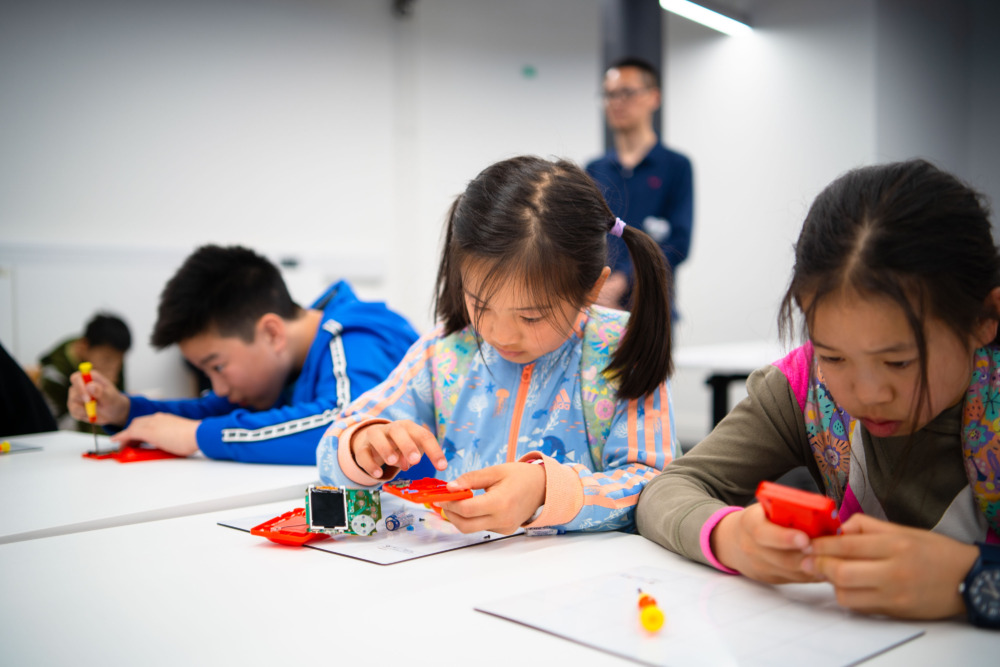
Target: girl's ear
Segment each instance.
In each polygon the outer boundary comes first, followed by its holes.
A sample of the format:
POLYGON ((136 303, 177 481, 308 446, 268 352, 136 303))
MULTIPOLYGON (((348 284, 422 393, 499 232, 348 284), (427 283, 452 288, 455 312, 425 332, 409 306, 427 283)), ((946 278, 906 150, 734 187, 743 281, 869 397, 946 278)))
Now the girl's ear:
POLYGON ((984 303, 984 312, 989 314, 982 318, 975 329, 973 337, 977 347, 981 347, 987 345, 995 340, 997 334, 1000 315, 1000 287, 995 287, 988 294, 984 303))
POLYGON ((593 305, 597 300, 604 285, 611 273, 610 267, 606 266, 602 269, 601 274, 588 294, 587 299, 586 307, 593 305))

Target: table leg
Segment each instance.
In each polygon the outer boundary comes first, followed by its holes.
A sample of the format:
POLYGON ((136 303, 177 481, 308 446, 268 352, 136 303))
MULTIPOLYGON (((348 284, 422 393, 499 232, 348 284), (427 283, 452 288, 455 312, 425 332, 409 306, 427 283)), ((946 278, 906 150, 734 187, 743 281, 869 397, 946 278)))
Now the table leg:
POLYGON ((731 383, 735 381, 744 381, 748 378, 749 374, 745 373, 736 373, 732 374, 712 374, 706 379, 706 384, 710 386, 712 390, 712 429, 725 417, 729 410, 728 399, 728 390, 731 383))

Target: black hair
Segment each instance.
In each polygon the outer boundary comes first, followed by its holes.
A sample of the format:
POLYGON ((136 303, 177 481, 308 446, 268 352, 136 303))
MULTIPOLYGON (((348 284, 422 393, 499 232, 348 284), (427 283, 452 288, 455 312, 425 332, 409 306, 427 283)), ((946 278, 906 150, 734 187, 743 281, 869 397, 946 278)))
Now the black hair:
MULTIPOLYGON (((554 314, 560 301, 582 308, 607 262, 607 235, 616 220, 593 180, 575 164, 564 160, 550 161, 531 156, 521 156, 499 162, 482 171, 453 203, 447 219, 443 252, 438 272, 435 309, 448 335, 471 324, 464 300, 461 269, 471 260, 481 264, 485 271, 483 283, 486 294, 476 295, 485 302, 513 277, 523 282, 533 303, 554 314)), ((606 370, 619 382, 618 396, 633 400, 654 390, 672 372, 668 269, 660 247, 641 230, 626 226, 622 237, 635 265, 634 307, 623 337, 606 370)))
POLYGON ((661 86, 660 72, 653 64, 644 59, 632 56, 628 56, 615 61, 606 69, 610 70, 612 69, 631 68, 638 69, 642 74, 645 83, 647 87, 659 90, 661 86))
POLYGON ((826 187, 811 205, 795 248, 795 263, 792 279, 780 307, 779 326, 786 335, 790 335, 796 308, 804 314, 803 329, 808 332, 821 299, 847 288, 863 296, 875 296, 889 299, 900 306, 916 339, 921 369, 915 415, 929 398, 927 382, 927 346, 924 323, 929 316, 943 321, 962 341, 968 340, 976 324, 987 318, 1000 319, 1000 314, 986 304, 989 292, 1000 284, 1000 255, 993 239, 988 206, 982 196, 960 180, 922 159, 859 168, 845 174, 826 187))
POLYGON ((109 313, 98 313, 87 323, 83 336, 90 347, 107 346, 123 353, 127 352, 131 346, 131 336, 130 331, 126 323, 118 317, 109 313))
POLYGON ((256 324, 264 314, 273 313, 285 319, 295 319, 302 310, 292 299, 277 267, 265 258, 246 248, 238 246, 221 247, 216 245, 205 245, 193 252, 166 285, 160 297, 157 320, 151 338, 152 346, 161 349, 210 331, 222 336, 237 336, 252 343, 256 324))

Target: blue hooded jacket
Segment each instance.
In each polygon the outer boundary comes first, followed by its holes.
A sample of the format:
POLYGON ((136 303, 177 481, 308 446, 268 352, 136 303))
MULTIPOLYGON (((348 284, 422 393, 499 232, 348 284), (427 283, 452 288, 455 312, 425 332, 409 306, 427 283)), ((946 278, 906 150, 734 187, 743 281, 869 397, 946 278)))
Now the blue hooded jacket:
POLYGON ((165 412, 201 421, 196 435, 199 448, 207 457, 257 463, 315 465, 317 444, 327 428, 355 397, 380 383, 399 363, 418 335, 409 323, 383 303, 359 301, 346 281, 340 281, 331 286, 310 308, 323 311, 323 318, 300 373, 285 389, 277 404, 268 410, 258 411, 244 408, 212 392, 196 399, 157 401, 140 396, 131 396, 130 419, 159 412, 165 412))

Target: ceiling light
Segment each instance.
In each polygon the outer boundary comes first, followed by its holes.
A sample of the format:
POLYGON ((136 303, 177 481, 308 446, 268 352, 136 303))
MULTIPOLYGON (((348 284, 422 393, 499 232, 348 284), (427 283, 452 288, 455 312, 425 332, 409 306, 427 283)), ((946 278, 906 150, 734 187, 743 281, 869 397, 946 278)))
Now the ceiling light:
POLYGON ((752 29, 748 24, 729 17, 688 0, 659 0, 660 4, 663 9, 708 27, 732 36, 742 35, 751 33, 752 29))

